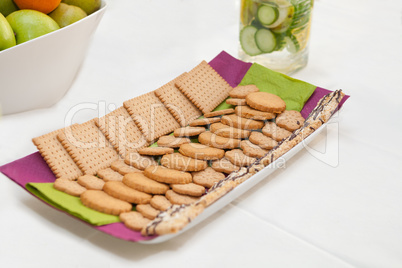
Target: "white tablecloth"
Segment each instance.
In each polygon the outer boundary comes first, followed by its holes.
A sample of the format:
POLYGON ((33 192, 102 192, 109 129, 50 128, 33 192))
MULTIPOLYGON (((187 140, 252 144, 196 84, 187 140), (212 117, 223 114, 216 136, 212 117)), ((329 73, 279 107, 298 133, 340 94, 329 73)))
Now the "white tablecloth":
MULTIPOLYGON (((341 88, 351 96, 335 121, 312 143, 264 181, 201 224, 177 237, 162 244, 144 245, 123 241, 97 231, 74 219, 43 204, 4 176, 0 174, 0 263, 2 267, 89 267, 205 267, 209 265, 213 267, 303 267, 402 267, 402 208, 401 143, 400 139, 402 106, 401 74, 402 68, 402 0, 375 0, 317 0, 315 4, 308 66, 292 76, 331 90, 341 88)), ((71 89, 63 99, 54 107, 1 117, 0 122, 0 166, 36 151, 30 139, 61 127, 70 108, 79 103, 99 103, 121 105, 123 101, 155 89, 184 71, 189 70, 204 59, 209 61, 222 50, 237 56, 238 24, 240 1, 226 0, 146 0, 108 1, 108 9, 98 28, 82 68, 71 89)), ((83 110, 74 117, 77 122, 83 122, 97 116, 96 110, 83 110)))

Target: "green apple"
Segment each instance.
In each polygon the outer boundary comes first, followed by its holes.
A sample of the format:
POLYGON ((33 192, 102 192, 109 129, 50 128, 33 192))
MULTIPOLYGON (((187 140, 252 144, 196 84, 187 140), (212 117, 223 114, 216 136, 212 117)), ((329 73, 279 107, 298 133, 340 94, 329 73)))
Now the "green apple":
POLYGON ((18 9, 17 5, 12 1, 14 0, 0 0, 0 13, 1 13, 6 17, 13 12, 18 10, 18 9))
POLYGON ((0 51, 11 47, 16 45, 16 41, 14 33, 10 25, 4 16, 0 12, 0 51))
POLYGON ((60 5, 53 11, 49 14, 48 15, 56 21, 61 28, 62 28, 75 22, 78 21, 87 16, 87 14, 81 8, 76 6, 70 5, 64 3, 60 3, 60 5))
POLYGON ((49 33, 58 29, 60 29, 59 25, 53 19, 47 15, 41 12, 33 10, 19 10, 10 14, 6 18, 14 32, 16 37, 16 43, 19 44, 49 33))
POLYGON ((77 6, 81 8, 89 15, 101 8, 101 0, 62 0, 62 2, 67 4, 77 6))

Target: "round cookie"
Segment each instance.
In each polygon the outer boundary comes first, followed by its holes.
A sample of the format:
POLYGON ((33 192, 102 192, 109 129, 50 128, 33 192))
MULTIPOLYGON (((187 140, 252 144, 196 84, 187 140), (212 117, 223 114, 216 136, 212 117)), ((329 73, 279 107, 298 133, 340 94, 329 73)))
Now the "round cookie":
POLYGON ((250 84, 252 85, 241 85, 234 88, 229 92, 229 96, 232 98, 245 99, 248 94, 254 92, 258 92, 259 90, 257 86, 250 84))
POLYGON ((199 171, 203 170, 208 166, 207 162, 203 160, 195 159, 185 156, 179 153, 172 153, 174 154, 164 155, 161 160, 161 165, 165 166, 165 167, 182 171, 199 171))
POLYGON ((147 147, 145 148, 139 149, 138 153, 142 155, 157 156, 168 154, 170 154, 174 152, 174 150, 173 148, 165 147, 147 147))
POLYGON ((247 104, 245 99, 231 98, 230 98, 226 100, 226 103, 230 105, 238 106, 242 106, 247 104))
POLYGON ((167 168, 163 166, 150 166, 144 170, 144 175, 153 180, 164 183, 167 183, 172 184, 170 183, 179 184, 186 184, 192 182, 192 177, 190 173, 173 169, 167 168))
POLYGON ((103 213, 114 215, 119 215, 124 212, 128 212, 132 210, 132 205, 125 201, 120 200, 109 195, 103 191, 97 190, 86 190, 80 197, 81 202, 85 206, 103 213))
POLYGON ((260 129, 264 126, 264 122, 246 118, 241 117, 235 114, 231 114, 233 115, 228 115, 222 116, 221 122, 229 126, 236 128, 251 130, 255 130, 260 129))
POLYGON ((199 200, 199 198, 191 196, 180 194, 177 193, 172 190, 168 190, 165 195, 168 200, 173 204, 180 205, 184 204, 187 205, 191 204, 199 200))
POLYGON ((180 194, 198 197, 203 195, 205 192, 205 187, 199 185, 194 183, 190 183, 186 184, 172 184, 170 185, 172 190, 177 193, 180 194))
POLYGON ((223 159, 213 161, 211 165, 211 166, 215 171, 222 172, 228 174, 229 174, 240 169, 240 167, 235 165, 229 160, 226 158, 221 158, 223 159))
POLYGON ((220 110, 207 113, 203 114, 205 115, 203 116, 207 118, 212 117, 224 115, 231 114, 235 112, 234 109, 230 108, 228 109, 220 110))
POLYGON ((165 194, 168 189, 169 191, 169 186, 165 184, 161 183, 158 182, 147 177, 142 173, 129 173, 124 176, 123 181, 124 184, 138 191, 139 191, 151 194, 165 194))
POLYGON ((110 181, 105 183, 105 184, 102 190, 111 196, 121 200, 126 201, 130 203, 141 204, 145 204, 149 203, 152 197, 151 195, 143 192, 141 192, 129 187, 122 182, 114 181, 110 181))
POLYGON ((111 169, 112 169, 117 172, 121 174, 122 175, 124 175, 128 173, 139 172, 141 172, 142 171, 138 169, 126 164, 124 161, 125 160, 120 160, 113 162, 111 165, 111 169))
POLYGON ((184 137, 176 137, 172 135, 167 135, 165 136, 161 136, 158 140, 157 142, 158 146, 164 147, 175 148, 179 148, 182 144, 189 143, 192 141, 188 138, 184 137))
POLYGON ((197 143, 187 143, 189 144, 184 144, 179 148, 179 152, 184 155, 192 158, 204 160, 214 160, 222 158, 224 156, 225 152, 224 150, 197 143))
POLYGON ((190 127, 189 126, 180 128, 174 130, 174 136, 177 137, 187 137, 199 135, 201 133, 206 131, 207 130, 203 127, 190 127))
POLYGON ((274 113, 264 112, 257 110, 254 109, 246 105, 244 106, 237 106, 235 109, 235 114, 241 117, 250 119, 259 120, 268 120, 276 117, 274 113))
POLYGON ((77 183, 89 190, 102 190, 105 183, 106 182, 96 176, 90 175, 85 175, 78 177, 77 182, 77 183))
POLYGON ((120 213, 119 217, 121 221, 125 224, 125 226, 132 230, 137 231, 141 231, 151 220, 142 216, 142 214, 136 211, 132 211, 128 212, 120 213))
POLYGON ((278 126, 283 128, 289 131, 293 131, 303 126, 305 120, 302 116, 300 112, 293 110, 287 110, 278 115, 275 121, 278 126))
POLYGON ((250 107, 260 111, 275 113, 280 113, 286 109, 286 103, 278 96, 270 93, 264 92, 255 92, 248 94, 246 97, 246 102, 250 107))
POLYGON ((221 172, 216 171, 212 168, 208 166, 205 170, 197 172, 193 172, 192 174, 194 183, 205 187, 210 188, 217 182, 224 179, 225 175, 221 172))
POLYGON ((147 167, 153 165, 157 165, 157 163, 153 157, 147 156, 143 156, 138 153, 134 152, 130 152, 132 153, 127 154, 124 161, 127 164, 136 168, 140 170, 144 170, 147 167))
POLYGON ((252 165, 251 164, 256 161, 256 158, 245 155, 244 152, 240 149, 234 149, 229 151, 228 151, 225 153, 225 157, 231 162, 235 165, 240 167, 252 165))
POLYGON ((238 128, 236 128, 226 125, 222 123, 213 123, 215 124, 211 124, 210 129, 211 132, 219 136, 230 138, 239 139, 246 138, 250 135, 250 131, 238 128))
POLYGON ((201 126, 208 125, 213 123, 220 122, 220 117, 210 117, 212 118, 207 118, 197 119, 190 122, 189 125, 191 127, 201 126))
POLYGON ((148 219, 153 220, 160 212, 160 211, 156 209, 149 204, 139 204, 141 205, 137 205, 136 208, 137 211, 142 214, 142 216, 148 219))
POLYGON ((254 157, 259 158, 264 156, 269 151, 264 149, 252 143, 248 140, 243 140, 241 143, 241 149, 243 150, 244 154, 250 157, 254 157))
POLYGON ((292 134, 291 132, 285 129, 278 126, 273 122, 267 122, 263 128, 262 131, 263 134, 279 142, 280 141, 286 138, 292 134))
POLYGON ((263 149, 267 149, 269 150, 277 146, 278 142, 275 140, 267 136, 260 132, 252 132, 250 136, 249 137, 249 141, 257 145, 263 149))
POLYGON ((211 132, 207 131, 208 132, 201 133, 198 138, 199 142, 202 144, 221 149, 231 149, 238 148, 240 145, 240 140, 238 139, 228 138, 216 135, 211 132))
POLYGON ((154 195, 151 200, 150 203, 151 206, 158 210, 163 211, 167 210, 172 204, 170 202, 164 195, 154 195))
POLYGON ((87 189, 79 184, 77 181, 73 181, 64 179, 56 179, 53 185, 54 188, 58 190, 73 196, 77 196, 78 197, 84 193, 87 189))

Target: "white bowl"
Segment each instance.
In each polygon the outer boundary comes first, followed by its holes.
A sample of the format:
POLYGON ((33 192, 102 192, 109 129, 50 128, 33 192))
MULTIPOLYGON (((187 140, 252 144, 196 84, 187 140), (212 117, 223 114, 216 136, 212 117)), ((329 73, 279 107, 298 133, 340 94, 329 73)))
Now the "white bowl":
POLYGON ((9 114, 26 111, 34 109, 48 107, 54 104, 60 100, 70 88, 85 57, 87 49, 94 33, 106 9, 106 4, 102 1, 101 9, 93 13, 80 21, 48 34, 37 38, 0 52, 0 108, 3 114, 9 114))

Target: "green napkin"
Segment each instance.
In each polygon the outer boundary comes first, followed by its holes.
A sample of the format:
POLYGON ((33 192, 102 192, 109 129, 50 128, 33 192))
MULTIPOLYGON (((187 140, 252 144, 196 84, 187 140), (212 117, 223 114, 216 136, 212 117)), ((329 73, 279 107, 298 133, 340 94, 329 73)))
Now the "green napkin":
POLYGON ((98 226, 118 222, 120 222, 119 217, 102 213, 91 209, 85 206, 81 203, 80 198, 69 195, 63 192, 57 190, 53 188, 53 183, 29 183, 26 185, 26 189, 49 204, 59 209, 67 212, 72 215, 77 217, 93 225, 97 225, 98 226))
MULTIPOLYGON (((262 91, 277 95, 285 101, 287 110, 294 110, 301 111, 304 105, 316 88, 315 86, 303 81, 298 80, 277 72, 271 70, 254 62, 242 80, 239 85, 243 85, 254 84, 262 91)), ((225 109, 234 107, 223 102, 222 104, 218 106, 215 110, 225 109)))

